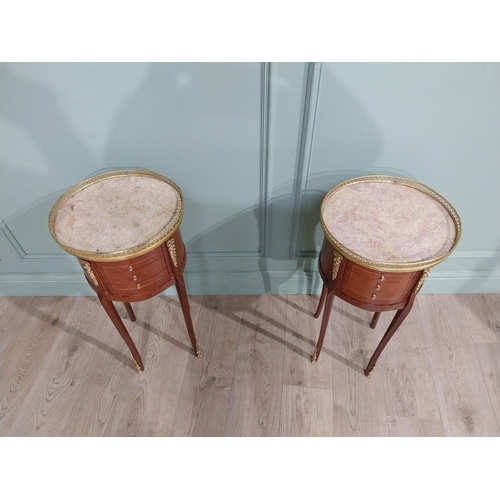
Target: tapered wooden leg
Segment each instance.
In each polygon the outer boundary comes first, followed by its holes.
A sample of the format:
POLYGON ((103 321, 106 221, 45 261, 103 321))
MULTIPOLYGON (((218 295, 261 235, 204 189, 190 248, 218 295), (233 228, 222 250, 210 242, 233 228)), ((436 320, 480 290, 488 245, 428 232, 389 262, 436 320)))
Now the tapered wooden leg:
POLYGON ((120 316, 116 310, 114 304, 103 296, 102 295, 98 295, 100 301, 103 307, 116 328, 129 348, 136 365, 136 368, 138 372, 144 371, 144 366, 140 355, 135 345, 122 321, 120 316))
POLYGON ((177 277, 176 287, 185 321, 188 332, 189 337, 193 347, 195 353, 198 358, 201 358, 201 352, 197 343, 195 335, 190 312, 190 308, 184 282, 182 275, 177 277))
POLYGON ((382 339, 377 347, 368 363, 364 373, 369 378, 373 369, 380 355, 387 344, 412 309, 413 300, 402 309, 398 310, 393 319, 382 339))
POLYGON ((320 314, 325 301, 327 290, 325 283, 323 283, 322 290, 320 298, 317 309, 314 315, 314 318, 318 318, 320 314))
POLYGON ((329 320, 335 294, 333 290, 330 290, 326 295, 325 305, 318 341, 316 348, 311 358, 311 362, 316 362, 319 357, 321 351, 329 320))
POLYGON ((134 322, 136 321, 136 317, 130 303, 126 302, 124 302, 124 304, 128 314, 131 321, 134 322))
POLYGON ((375 328, 377 324, 381 313, 379 312, 375 312, 371 322, 370 325, 370 326, 373 330, 375 328))

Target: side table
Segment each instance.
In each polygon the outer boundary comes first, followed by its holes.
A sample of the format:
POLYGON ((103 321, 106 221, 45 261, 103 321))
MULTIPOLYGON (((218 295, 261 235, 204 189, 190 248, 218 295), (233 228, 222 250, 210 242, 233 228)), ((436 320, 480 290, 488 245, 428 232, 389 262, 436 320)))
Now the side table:
POLYGON ((370 327, 375 328, 381 312, 397 310, 396 314, 364 370, 369 378, 377 361, 385 347, 411 310, 415 299, 432 267, 446 259, 456 247, 461 235, 461 221, 454 208, 440 195, 421 183, 408 179, 385 176, 363 176, 340 183, 327 194, 322 203, 320 216, 324 239, 318 262, 319 272, 323 282, 322 294, 314 317, 318 318, 324 306, 324 310, 318 342, 310 361, 316 362, 321 351, 335 295, 358 308, 374 312, 370 327))
POLYGON ((130 303, 146 300, 175 285, 177 290, 191 343, 197 358, 202 356, 196 340, 183 275, 186 262, 186 251, 179 229, 183 212, 183 200, 182 193, 178 186, 168 178, 148 170, 118 170, 94 176, 72 187, 61 196, 52 209, 49 216, 49 229, 54 239, 64 250, 78 258, 88 282, 97 295, 103 307, 130 350, 138 372, 144 371, 144 365, 138 351, 113 303, 117 301, 124 303, 131 322, 136 320, 130 303))

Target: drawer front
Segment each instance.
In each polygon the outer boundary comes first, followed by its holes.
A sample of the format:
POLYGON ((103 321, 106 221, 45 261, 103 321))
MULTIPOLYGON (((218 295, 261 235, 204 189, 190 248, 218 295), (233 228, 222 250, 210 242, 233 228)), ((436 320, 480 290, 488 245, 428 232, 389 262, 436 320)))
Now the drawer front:
POLYGON ((136 258, 120 262, 99 263, 99 269, 104 280, 107 284, 111 285, 128 284, 133 285, 144 281, 156 275, 165 270, 169 269, 161 248, 158 248, 154 250, 136 258))
POLYGON ((162 271, 152 276, 137 281, 133 281, 126 283, 118 283, 108 284, 110 292, 122 296, 132 297, 135 295, 142 295, 153 290, 159 289, 168 282, 171 281, 172 277, 167 268, 162 271))
POLYGON ((108 262, 97 263, 99 272, 106 284, 106 286, 110 293, 122 296, 126 296, 132 298, 137 295, 143 295, 155 290, 162 291, 162 287, 173 279, 173 275, 169 264, 162 249, 163 245, 143 255, 135 258, 116 262, 108 262))
POLYGON ((378 305, 394 304, 404 301, 412 287, 415 279, 415 273, 389 273, 376 271, 364 268, 349 261, 341 283, 340 291, 345 294, 357 300, 378 305))

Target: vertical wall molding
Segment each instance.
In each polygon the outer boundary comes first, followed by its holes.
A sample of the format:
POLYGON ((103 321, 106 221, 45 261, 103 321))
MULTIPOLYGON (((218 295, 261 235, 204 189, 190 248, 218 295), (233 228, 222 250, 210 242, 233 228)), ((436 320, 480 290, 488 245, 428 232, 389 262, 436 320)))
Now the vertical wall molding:
POLYGON ((312 149, 321 78, 322 63, 314 62, 308 64, 305 88, 300 141, 296 179, 294 191, 294 208, 289 257, 294 259, 302 257, 300 253, 300 245, 303 233, 304 215, 303 193, 307 188, 307 180, 309 175, 312 149))
POLYGON ((271 97, 272 79, 272 63, 261 63, 260 68, 260 104, 259 159, 260 182, 259 187, 259 251, 244 251, 216 252, 204 251, 203 253, 195 252, 189 252, 189 259, 223 258, 236 259, 242 258, 265 257, 268 255, 269 240, 268 230, 269 226, 269 211, 268 206, 270 197, 272 168, 270 158, 270 143, 272 142, 271 131, 271 117, 272 115, 271 108, 274 104, 271 97))
POLYGON ((260 173, 259 222, 259 236, 260 240, 259 253, 259 257, 266 257, 268 253, 269 238, 268 237, 268 208, 270 179, 270 148, 269 150, 270 138, 271 102, 271 93, 272 63, 261 63, 261 99, 260 122, 260 173))
POLYGON ((270 197, 272 169, 270 158, 270 143, 272 142, 271 131, 271 119, 272 114, 271 109, 274 103, 271 97, 272 79, 272 63, 260 63, 260 106, 259 129, 259 198, 258 202, 259 216, 259 250, 255 251, 239 251, 219 252, 221 251, 188 252, 190 259, 210 259, 214 258, 233 259, 242 259, 259 257, 266 257, 268 254, 269 240, 268 230, 269 226, 269 211, 268 206, 270 197))

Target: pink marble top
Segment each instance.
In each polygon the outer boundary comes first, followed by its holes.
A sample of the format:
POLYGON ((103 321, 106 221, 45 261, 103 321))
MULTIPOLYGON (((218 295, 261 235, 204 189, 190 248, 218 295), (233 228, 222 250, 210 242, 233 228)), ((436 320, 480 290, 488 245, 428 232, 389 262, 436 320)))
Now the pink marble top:
POLYGON ((153 177, 134 175, 125 175, 118 177, 111 177, 89 185, 66 200, 60 207, 54 219, 54 232, 56 240, 64 245, 83 252, 106 253, 124 251, 145 243, 165 231, 177 222, 181 215, 182 198, 177 190, 169 184, 153 177))
POLYGON ((325 197, 322 207, 321 217, 324 225, 333 237, 347 249, 362 257, 376 262, 397 263, 419 262, 438 258, 451 250, 456 238, 456 230, 454 222, 447 210, 437 201, 417 189, 395 182, 366 181, 345 186, 325 197))

